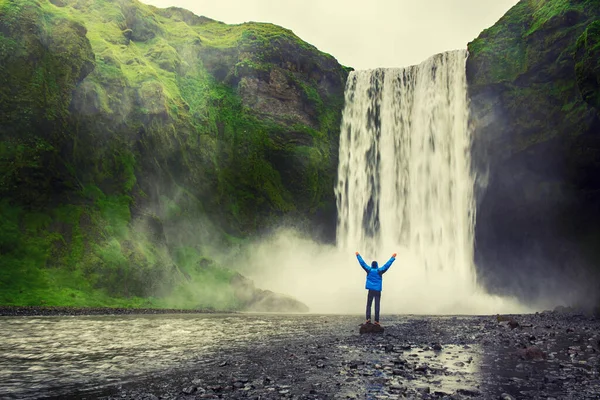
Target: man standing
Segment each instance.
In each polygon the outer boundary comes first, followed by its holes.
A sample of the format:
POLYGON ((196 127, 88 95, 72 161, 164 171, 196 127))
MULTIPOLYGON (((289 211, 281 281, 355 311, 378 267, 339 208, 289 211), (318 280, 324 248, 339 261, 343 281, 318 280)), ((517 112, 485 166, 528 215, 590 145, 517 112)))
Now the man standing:
POLYGON ((355 253, 360 264, 367 274, 366 285, 366 289, 368 290, 368 294, 366 312, 366 324, 371 323, 371 307, 374 299, 375 301, 375 324, 379 326, 380 308, 380 303, 382 287, 382 276, 390 267, 395 260, 396 254, 395 252, 390 259, 386 262, 384 266, 378 268, 378 264, 376 261, 372 261, 370 268, 358 252, 355 253))

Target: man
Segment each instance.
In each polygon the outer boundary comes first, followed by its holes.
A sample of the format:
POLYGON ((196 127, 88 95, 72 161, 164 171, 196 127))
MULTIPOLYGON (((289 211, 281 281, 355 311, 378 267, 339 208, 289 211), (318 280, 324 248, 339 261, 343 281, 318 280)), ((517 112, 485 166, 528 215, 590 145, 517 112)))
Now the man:
POLYGON ((364 287, 368 290, 368 294, 366 312, 366 324, 371 324, 371 307, 374 299, 375 301, 375 324, 379 326, 380 308, 380 303, 382 287, 382 276, 390 267, 395 260, 396 254, 395 252, 383 267, 378 268, 378 263, 372 260, 371 267, 369 267, 358 252, 355 252, 360 265, 367 272, 366 287, 364 287))

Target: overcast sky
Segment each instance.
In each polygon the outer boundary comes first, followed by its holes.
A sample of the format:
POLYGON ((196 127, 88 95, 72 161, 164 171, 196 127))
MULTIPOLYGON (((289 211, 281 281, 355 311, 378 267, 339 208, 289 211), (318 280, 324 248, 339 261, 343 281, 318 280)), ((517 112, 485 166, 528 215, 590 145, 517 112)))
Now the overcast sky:
POLYGON ((204 16, 231 24, 252 21, 273 23, 290 29, 301 38, 337 58, 341 64, 359 69, 382 67, 400 67, 419 63, 430 56, 443 51, 466 48, 467 43, 477 37, 482 30, 492 25, 510 8, 519 1, 516 0, 301 0, 141 0, 146 3, 161 7, 178 6, 204 16))

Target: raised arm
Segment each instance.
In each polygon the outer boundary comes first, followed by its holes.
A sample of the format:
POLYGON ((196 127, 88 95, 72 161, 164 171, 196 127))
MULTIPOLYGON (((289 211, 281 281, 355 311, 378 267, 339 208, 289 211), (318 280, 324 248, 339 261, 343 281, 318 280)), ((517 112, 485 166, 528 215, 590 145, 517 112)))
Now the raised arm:
POLYGON ((390 259, 381 267, 379 268, 379 272, 382 274, 386 272, 390 267, 395 260, 396 254, 395 252, 390 259))
POLYGON ((369 267, 359 253, 359 252, 354 253, 356 254, 358 261, 362 268, 367 272, 369 272, 369 267))

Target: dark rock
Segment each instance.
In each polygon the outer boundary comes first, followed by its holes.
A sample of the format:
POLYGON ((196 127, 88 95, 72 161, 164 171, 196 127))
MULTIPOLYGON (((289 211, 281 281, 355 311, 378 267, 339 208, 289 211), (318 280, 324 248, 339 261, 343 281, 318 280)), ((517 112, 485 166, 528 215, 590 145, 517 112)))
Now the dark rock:
POLYGON ((383 333, 384 329, 381 325, 369 323, 364 323, 366 324, 361 324, 359 331, 360 334, 373 333, 383 333))
POLYGON ((185 395, 190 395, 194 393, 195 393, 197 388, 194 386, 190 386, 183 389, 182 388, 182 393, 187 394, 185 395))
POLYGON ((427 365, 419 365, 421 366, 417 366, 414 370, 417 372, 427 372, 429 368, 427 365))
POLYGON ((535 346, 530 346, 523 349, 518 350, 518 355, 522 358, 528 360, 542 360, 545 358, 545 354, 539 347, 535 346))
POLYGON ((263 385, 265 385, 265 386, 273 384, 273 379, 267 376, 264 376, 262 380, 263 385))
POLYGON ((472 166, 483 177, 477 180, 478 214, 475 229, 475 263, 478 269, 478 279, 493 292, 514 295, 527 300, 542 298, 556 298, 557 293, 571 292, 581 294, 574 300, 591 305, 598 301, 598 240, 583 242, 590 235, 599 238, 600 216, 597 206, 600 202, 600 125, 597 108, 599 80, 597 34, 600 3, 594 2, 583 7, 580 1, 564 2, 561 8, 555 0, 537 3, 532 0, 524 0, 517 3, 493 26, 468 45, 467 76, 474 133, 472 166))
POLYGON ((236 299, 241 303, 243 310, 259 312, 308 312, 309 308, 303 303, 291 297, 266 290, 256 288, 253 281, 236 272, 230 279, 230 283, 234 291, 236 299))
POLYGON ((481 392, 477 390, 473 389, 459 389, 458 388, 457 393, 461 395, 473 397, 482 395, 481 394, 481 392))

